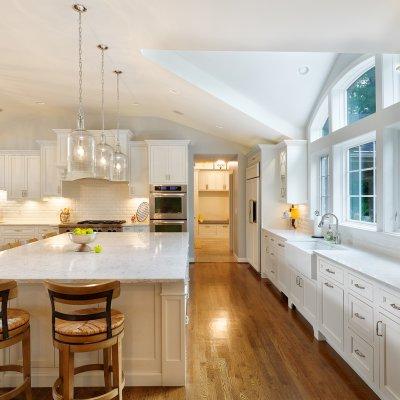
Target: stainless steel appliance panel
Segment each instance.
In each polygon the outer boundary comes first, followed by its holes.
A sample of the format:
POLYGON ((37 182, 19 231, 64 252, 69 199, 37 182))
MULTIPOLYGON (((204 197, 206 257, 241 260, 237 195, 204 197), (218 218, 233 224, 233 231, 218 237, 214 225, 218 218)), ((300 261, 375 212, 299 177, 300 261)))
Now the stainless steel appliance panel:
POLYGON ((187 219, 187 191, 186 185, 180 185, 178 186, 151 186, 150 197, 150 219, 159 220, 182 220, 187 219))
POLYGON ((185 220, 150 220, 150 231, 153 232, 187 232, 187 221, 185 220))

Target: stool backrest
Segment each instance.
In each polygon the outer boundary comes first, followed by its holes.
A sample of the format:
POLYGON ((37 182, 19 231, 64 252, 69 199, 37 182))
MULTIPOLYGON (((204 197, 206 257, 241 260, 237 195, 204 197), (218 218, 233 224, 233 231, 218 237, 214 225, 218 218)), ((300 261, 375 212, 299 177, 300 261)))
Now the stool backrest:
POLYGON ((11 299, 16 298, 18 293, 17 282, 13 280, 0 280, 0 295, 1 307, 0 316, 2 324, 2 339, 6 341, 9 337, 8 326, 8 301, 11 299))
POLYGON ((120 281, 109 281, 84 285, 68 284, 62 284, 50 281, 45 281, 44 284, 48 291, 52 308, 52 320, 53 338, 55 338, 55 318, 66 321, 86 321, 106 318, 107 327, 107 337, 111 338, 112 334, 111 323, 111 311, 112 299, 120 296, 120 281), (105 311, 101 311, 93 313, 78 314, 76 313, 70 314, 58 311, 56 308, 57 303, 73 305, 89 305, 105 303, 105 311))

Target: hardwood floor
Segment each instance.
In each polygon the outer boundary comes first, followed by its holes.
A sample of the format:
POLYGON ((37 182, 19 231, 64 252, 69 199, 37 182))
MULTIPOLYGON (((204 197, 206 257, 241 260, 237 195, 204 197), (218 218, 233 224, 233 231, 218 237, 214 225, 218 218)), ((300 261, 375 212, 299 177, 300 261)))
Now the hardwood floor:
MULTIPOLYGON (((294 311, 288 310, 286 301, 274 290, 255 275, 247 264, 225 263, 205 263, 191 265, 190 323, 188 327, 188 379, 186 388, 125 388, 123 399, 127 400, 140 399, 194 399, 238 399, 305 400, 318 399, 329 400, 378 399, 374 394, 339 356, 325 342, 318 342, 314 339, 311 327, 294 311)), ((51 396, 49 389, 34 389, 34 399, 49 400, 51 396)), ((95 390, 77 390, 78 396, 101 393, 95 390)))
POLYGON ((195 240, 195 260, 197 263, 224 262, 236 262, 235 258, 232 252, 229 248, 229 239, 217 238, 203 238, 197 237, 195 240))

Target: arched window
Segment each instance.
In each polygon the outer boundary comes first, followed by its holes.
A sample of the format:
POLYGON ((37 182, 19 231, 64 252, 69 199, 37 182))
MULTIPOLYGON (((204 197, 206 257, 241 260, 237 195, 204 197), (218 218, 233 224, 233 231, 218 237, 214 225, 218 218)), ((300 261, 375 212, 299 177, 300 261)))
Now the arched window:
POLYGON ((328 99, 327 95, 322 102, 317 112, 316 113, 310 129, 310 140, 313 141, 321 137, 329 135, 330 131, 330 121, 329 114, 328 99))

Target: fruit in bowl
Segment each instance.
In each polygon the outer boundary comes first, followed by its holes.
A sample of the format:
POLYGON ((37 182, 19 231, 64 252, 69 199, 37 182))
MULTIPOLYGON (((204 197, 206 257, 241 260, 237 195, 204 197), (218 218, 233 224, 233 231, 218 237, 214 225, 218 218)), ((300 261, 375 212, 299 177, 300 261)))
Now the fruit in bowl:
POLYGON ((72 231, 74 232, 69 233, 69 237, 72 242, 80 245, 78 249, 75 251, 82 252, 88 252, 92 250, 90 246, 87 245, 96 239, 97 232, 94 232, 92 228, 76 228, 72 231))

